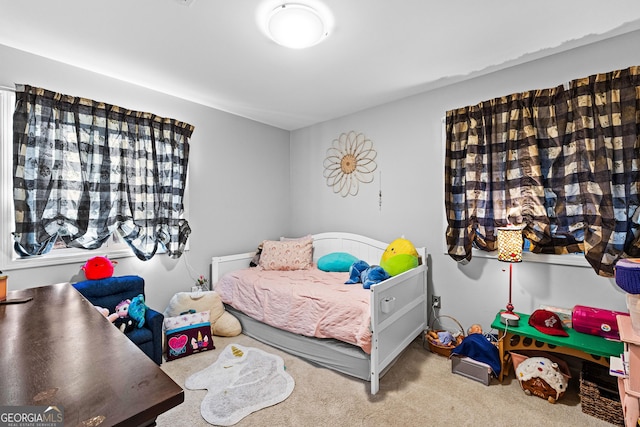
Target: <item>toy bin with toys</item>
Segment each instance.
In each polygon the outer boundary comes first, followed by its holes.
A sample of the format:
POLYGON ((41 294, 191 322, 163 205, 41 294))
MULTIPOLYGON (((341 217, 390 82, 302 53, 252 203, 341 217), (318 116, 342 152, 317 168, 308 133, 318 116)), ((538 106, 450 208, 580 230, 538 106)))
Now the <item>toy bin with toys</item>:
POLYGON ((447 357, 451 356, 451 351, 464 339, 465 335, 464 327, 454 318, 450 316, 442 315, 434 318, 424 336, 424 342, 426 342, 430 351, 439 355, 447 357))

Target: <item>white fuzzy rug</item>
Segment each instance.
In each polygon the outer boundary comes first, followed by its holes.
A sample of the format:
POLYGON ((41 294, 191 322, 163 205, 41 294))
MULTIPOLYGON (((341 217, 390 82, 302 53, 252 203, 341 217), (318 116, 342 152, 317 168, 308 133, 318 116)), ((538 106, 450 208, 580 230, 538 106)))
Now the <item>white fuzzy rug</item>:
POLYGON ((201 414, 208 423, 221 426, 229 426, 235 424, 243 418, 253 412, 278 403, 286 399, 292 393, 295 383, 293 379, 285 370, 283 359, 279 356, 271 354, 259 349, 251 347, 245 347, 238 344, 229 344, 221 353, 216 362, 203 370, 188 377, 185 382, 185 387, 192 390, 199 389, 207 389, 208 391, 201 404, 201 414))

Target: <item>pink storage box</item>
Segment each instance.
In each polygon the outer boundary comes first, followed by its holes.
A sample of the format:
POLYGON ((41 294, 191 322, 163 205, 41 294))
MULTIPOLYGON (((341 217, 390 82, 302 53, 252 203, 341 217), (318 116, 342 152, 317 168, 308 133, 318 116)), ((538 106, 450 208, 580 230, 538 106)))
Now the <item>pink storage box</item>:
POLYGON ((579 305, 575 305, 572 311, 572 325, 575 330, 579 332, 603 337, 609 339, 620 340, 619 332, 616 317, 618 315, 630 315, 627 313, 579 305))

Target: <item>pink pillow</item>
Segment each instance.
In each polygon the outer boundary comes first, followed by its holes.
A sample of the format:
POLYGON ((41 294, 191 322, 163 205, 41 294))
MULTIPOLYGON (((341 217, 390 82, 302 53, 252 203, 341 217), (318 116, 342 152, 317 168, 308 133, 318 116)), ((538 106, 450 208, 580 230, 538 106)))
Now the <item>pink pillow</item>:
POLYGON ((260 257, 259 264, 264 270, 301 270, 310 268, 312 265, 312 259, 313 239, 310 235, 300 239, 280 241, 264 241, 262 252, 260 257))

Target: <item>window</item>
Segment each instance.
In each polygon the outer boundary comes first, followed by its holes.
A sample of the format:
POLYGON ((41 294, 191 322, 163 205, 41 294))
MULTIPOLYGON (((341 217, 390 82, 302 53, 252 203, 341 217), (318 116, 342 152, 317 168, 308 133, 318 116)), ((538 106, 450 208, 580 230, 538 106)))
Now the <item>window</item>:
MULTIPOLYGON (((524 239, 525 245, 523 252, 523 261, 530 262, 535 262, 548 264, 572 266, 577 267, 591 267, 582 253, 574 253, 557 255, 551 254, 536 254, 529 251, 530 243, 529 239, 524 239)), ((497 259, 497 251, 488 252, 474 247, 472 250, 473 257, 492 259, 497 259)), ((443 164, 446 150, 446 118, 442 116, 441 123, 441 135, 443 159, 443 164)), ((443 253, 448 255, 448 248, 446 238, 447 221, 446 214, 446 210, 443 210, 443 222, 444 228, 442 234, 443 253)), ((444 185, 442 188, 442 200, 446 199, 444 185)))
MULTIPOLYGON (((14 249, 13 232, 15 228, 14 206, 13 199, 13 114, 16 102, 16 95, 14 91, 0 88, 0 159, 1 165, 0 201, 0 270, 9 270, 14 269, 82 262, 90 257, 101 255, 116 258, 135 256, 130 247, 118 233, 113 233, 109 239, 100 248, 89 251, 84 249, 68 248, 60 238, 54 245, 53 249, 45 255, 21 258, 14 249)), ((166 252, 161 244, 157 252, 166 252)), ((186 189, 185 191, 185 211, 186 207, 186 189)), ((184 184, 186 188, 186 176, 184 184)))
POLYGON ((606 277, 613 277, 615 264, 619 258, 640 256, 640 224, 638 220, 640 169, 636 159, 640 146, 637 107, 640 96, 640 67, 634 66, 626 69, 593 75, 550 88, 533 90, 492 99, 470 106, 447 111, 446 130, 447 139, 445 169, 445 202, 448 225, 446 236, 449 256, 459 261, 471 259, 472 247, 478 247, 490 251, 496 248, 496 228, 511 224, 524 226, 523 235, 532 242, 531 251, 536 253, 559 254, 584 252, 584 256, 597 274, 606 277))
MULTIPOLYGON (((532 253, 530 250, 531 242, 525 238, 524 240, 523 261, 530 262, 537 262, 547 264, 563 265, 575 267, 591 267, 582 252, 562 254, 557 255, 553 254, 532 253)), ((474 247, 471 250, 474 258, 498 259, 497 250, 493 251, 480 250, 474 247)), ((447 144, 447 140, 446 117, 442 117, 441 122, 441 135, 443 159, 443 164, 446 160, 445 156, 447 144)), ((442 248, 445 255, 449 255, 449 250, 446 238, 447 230, 447 213, 445 208, 443 211, 443 219, 444 229, 442 233, 442 248)), ((446 198, 445 189, 443 186, 442 191, 442 201, 446 198)))
POLYGON ((73 248, 68 248, 63 244, 56 244, 51 252, 45 256, 26 259, 19 258, 13 249, 13 241, 12 232, 14 228, 13 191, 12 185, 13 181, 13 122, 12 118, 15 105, 15 94, 12 90, 0 89, 0 158, 2 163, 0 167, 2 173, 0 185, 0 270, 5 270, 80 262, 84 261, 90 256, 106 255, 113 259, 122 257, 133 256, 132 250, 115 233, 110 240, 99 249, 89 252, 85 250, 73 248))

